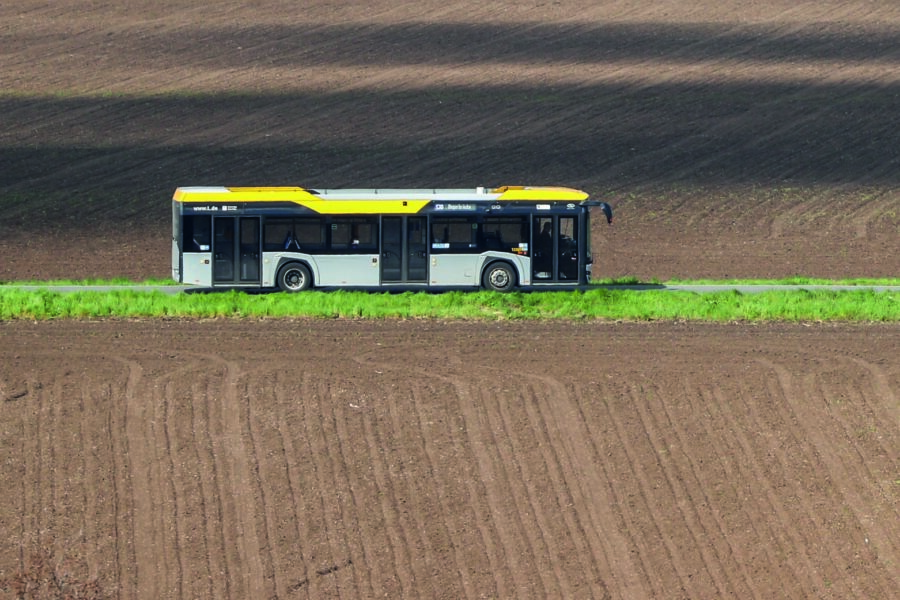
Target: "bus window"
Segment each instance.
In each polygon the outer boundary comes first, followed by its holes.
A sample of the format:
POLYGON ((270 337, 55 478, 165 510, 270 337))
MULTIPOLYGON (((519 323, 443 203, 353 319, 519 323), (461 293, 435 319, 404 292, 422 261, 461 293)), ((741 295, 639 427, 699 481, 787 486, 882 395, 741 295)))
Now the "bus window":
POLYGON ((183 252, 209 252, 211 249, 211 217, 207 215, 201 215, 197 216, 185 215, 183 218, 183 252))
POLYGON ((214 246, 213 281, 225 282, 234 280, 234 264, 235 252, 234 243, 235 217, 216 217, 214 224, 214 246))
POLYGON ((576 217, 562 216, 558 219, 559 228, 558 251, 558 279, 563 280, 574 280, 578 279, 579 271, 578 267, 577 234, 577 222, 576 217))
POLYGON ((260 277, 260 247, 259 217, 241 217, 239 221, 239 258, 240 270, 239 272, 241 281, 253 281, 258 282, 260 277))
POLYGON ((294 249, 293 221, 290 219, 267 219, 264 228, 264 251, 272 251, 294 249))
POLYGON ((325 233, 324 220, 320 218, 303 218, 295 220, 294 229, 294 238, 301 248, 305 250, 320 250, 325 248, 325 233))
POLYGON ((407 281, 426 281, 428 272, 427 261, 428 254, 427 247, 427 217, 421 216, 408 216, 406 220, 407 235, 406 260, 407 258, 406 277, 407 281))
POLYGON ((431 252, 436 254, 445 253, 478 253, 477 236, 478 226, 474 217, 469 218, 461 217, 433 217, 431 231, 431 252))
POLYGON ((482 250, 494 250, 508 252, 527 250, 529 241, 526 216, 521 217, 489 217, 484 219, 482 230, 482 250))
POLYGON ((574 217, 561 216, 559 219, 559 233, 562 239, 575 240, 577 235, 576 222, 576 218, 574 217))
POLYGON ((325 246, 325 232, 323 219, 314 217, 293 219, 277 218, 267 218, 264 233, 264 250, 269 251, 288 250, 308 252, 316 250, 322 250, 325 246))
POLYGON ((337 217, 332 219, 331 228, 331 251, 352 253, 359 252, 366 253, 377 252, 378 247, 377 230, 378 232, 377 217, 337 217))
POLYGON ((545 279, 550 280, 553 276, 553 251, 554 243, 553 218, 549 216, 544 217, 535 217, 533 221, 533 229, 535 237, 533 257, 533 265, 534 277, 537 279, 545 279))

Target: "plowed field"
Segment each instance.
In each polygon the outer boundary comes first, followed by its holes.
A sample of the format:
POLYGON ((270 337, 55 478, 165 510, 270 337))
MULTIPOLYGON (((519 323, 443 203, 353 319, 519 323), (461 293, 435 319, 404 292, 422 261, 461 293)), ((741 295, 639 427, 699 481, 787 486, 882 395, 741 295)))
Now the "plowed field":
POLYGON ((896 595, 900 557, 900 439, 898 406, 900 331, 876 326, 527 324, 305 321, 270 322, 10 323, 0 325, 3 447, 0 558, 7 574, 36 549, 46 548, 77 577, 97 576, 103 590, 118 597, 339 597, 888 598, 896 595))
MULTIPOLYGON (((0 322, 0 576, 13 598, 17 581, 52 593, 91 592, 114 598, 526 597, 691 598, 897 598, 900 576, 900 331, 896 326, 473 323, 324 321, 0 322)), ((469 187, 498 184, 559 184, 584 188, 616 209, 615 226, 594 224, 600 276, 670 277, 900 277, 900 5, 884 0, 449 2, 99 2, 25 0, 0 4, 0 279, 164 277, 170 272, 170 194, 179 185, 297 185, 313 187, 469 187)))
POLYGON ((170 197, 178 185, 299 185, 309 187, 467 187, 514 184, 575 186, 612 203, 618 215, 615 227, 596 224, 594 249, 602 255, 601 275, 649 278, 896 277, 900 271, 900 5, 883 0, 649 2, 645 0, 522 2, 315 3, 222 1, 198 8, 188 2, 40 2, 25 0, 0 6, 0 278, 167 277, 170 269, 170 197))

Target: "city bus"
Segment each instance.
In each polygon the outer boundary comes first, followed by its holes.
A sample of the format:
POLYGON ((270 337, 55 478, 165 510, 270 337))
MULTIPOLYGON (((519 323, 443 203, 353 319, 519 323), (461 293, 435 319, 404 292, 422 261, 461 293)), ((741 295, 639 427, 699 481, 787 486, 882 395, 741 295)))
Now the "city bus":
POLYGON ((478 287, 503 292, 519 288, 574 287, 589 283, 592 265, 590 207, 598 207, 611 224, 613 212, 607 203, 594 201, 583 191, 562 187, 505 186, 493 188, 455 189, 311 189, 295 187, 179 187, 173 195, 172 277, 177 282, 205 287, 269 288, 295 292, 315 287, 392 288, 430 289, 478 287))

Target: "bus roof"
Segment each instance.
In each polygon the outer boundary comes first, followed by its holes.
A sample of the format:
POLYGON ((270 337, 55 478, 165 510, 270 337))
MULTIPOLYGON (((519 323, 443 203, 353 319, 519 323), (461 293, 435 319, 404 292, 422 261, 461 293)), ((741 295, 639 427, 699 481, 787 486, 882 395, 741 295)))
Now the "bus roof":
POLYGON ((588 199, 588 194, 580 190, 564 187, 505 186, 493 188, 480 187, 471 189, 308 189, 297 187, 178 187, 173 198, 176 202, 188 203, 233 202, 294 202, 312 207, 319 203, 329 204, 333 201, 374 201, 378 202, 393 201, 412 201, 419 205, 434 201, 492 201, 496 202, 517 201, 549 201, 580 202, 588 199))

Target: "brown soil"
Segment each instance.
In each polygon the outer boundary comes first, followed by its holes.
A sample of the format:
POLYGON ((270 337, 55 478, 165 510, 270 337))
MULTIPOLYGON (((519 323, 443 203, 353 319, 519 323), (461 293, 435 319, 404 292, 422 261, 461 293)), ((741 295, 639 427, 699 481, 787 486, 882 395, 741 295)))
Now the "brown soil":
POLYGON ((895 598, 900 554, 900 439, 898 406, 900 334, 895 327, 867 326, 378 322, 366 321, 106 322, 0 323, 3 464, 0 468, 0 566, 8 575, 36 549, 50 548, 57 560, 82 557, 80 576, 116 597, 252 598, 340 597, 895 598))
MULTIPOLYGON (((49 593, 100 589, 109 597, 342 597, 897 598, 900 557, 900 332, 895 326, 610 324, 116 321, 0 324, 0 486, 0 576, 9 594, 29 582, 49 593)), ((316 3, 301 9, 293 2, 25 2, 0 5, 0 280, 169 275, 170 195, 177 185, 301 185, 313 187, 465 187, 510 183, 572 185, 614 204, 615 226, 595 225, 594 245, 604 277, 897 277, 900 273, 900 5, 863 0, 719 1, 316 3)))
POLYGON ((170 271, 170 197, 176 185, 300 185, 310 187, 464 187, 512 183, 576 185, 615 205, 616 226, 595 225, 595 250, 602 256, 601 275, 649 278, 896 277, 900 272, 900 105, 900 7, 866 0, 653 2, 635 0, 535 3, 396 2, 323 4, 301 10, 292 1, 220 2, 198 9, 190 2, 46 3, 27 0, 0 7, 2 51, 0 109, 0 280, 97 277, 167 277, 170 271))

